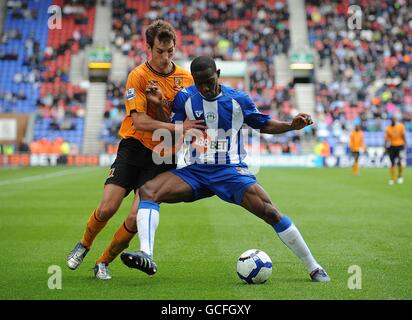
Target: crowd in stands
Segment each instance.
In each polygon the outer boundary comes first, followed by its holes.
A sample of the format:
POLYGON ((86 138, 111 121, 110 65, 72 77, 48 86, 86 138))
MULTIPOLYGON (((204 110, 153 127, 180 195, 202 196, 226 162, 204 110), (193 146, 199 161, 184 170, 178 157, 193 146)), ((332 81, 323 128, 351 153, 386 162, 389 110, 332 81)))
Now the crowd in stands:
POLYGON ((176 60, 191 59, 199 55, 211 55, 218 59, 229 61, 234 60, 246 60, 250 68, 250 90, 274 90, 274 80, 273 57, 276 54, 287 53, 289 49, 288 12, 286 1, 208 1, 204 0, 196 1, 173 1, 162 2, 158 1, 142 2, 136 2, 124 0, 112 0, 113 11, 112 42, 116 46, 133 61, 131 68, 140 64, 147 59, 146 48, 144 36, 144 27, 153 21, 160 18, 167 20, 176 28, 178 35, 178 43, 176 55, 176 60))
POLYGON ((78 152, 77 148, 73 149, 70 143, 66 141, 63 138, 59 137, 54 139, 41 138, 33 141, 29 144, 22 140, 17 146, 14 144, 0 144, 0 155, 4 155, 8 156, 16 154, 16 153, 21 154, 45 154, 64 155, 68 155, 72 152, 78 152))
MULTIPOLYGON (((113 14, 113 27, 112 42, 130 58, 130 70, 147 59, 143 27, 158 18, 169 20, 178 31, 178 43, 176 60, 189 59, 201 54, 210 54, 225 60, 247 60, 249 68, 250 88, 240 88, 249 90, 257 105, 264 113, 271 113, 274 117, 290 120, 293 110, 288 98, 293 94, 293 87, 277 87, 274 83, 273 54, 287 53, 289 48, 288 13, 286 1, 246 1, 242 2, 230 1, 166 1, 168 2, 148 1, 113 0, 112 4, 113 14)), ((58 0, 52 3, 62 6, 64 18, 74 17, 74 27, 71 36, 66 36, 65 41, 49 41, 54 38, 51 29, 48 44, 44 52, 39 52, 35 36, 26 38, 25 63, 31 68, 29 73, 16 73, 13 78, 15 83, 41 83, 41 93, 37 103, 37 119, 52 119, 48 124, 50 130, 73 129, 70 119, 84 115, 84 98, 75 97, 67 93, 69 65, 60 60, 55 68, 50 63, 56 62, 59 58, 66 55, 68 51, 81 49, 91 41, 91 34, 87 34, 81 29, 75 28, 88 22, 87 8, 94 6, 95 1, 82 2, 82 6, 78 6, 78 1, 58 0)), ((108 96, 104 117, 104 126, 100 135, 106 145, 115 143, 118 139, 117 132, 124 114, 123 99, 124 84, 109 83, 108 96)), ((19 37, 19 29, 2 36, 5 39, 19 37)), ((295 151, 295 147, 289 148, 286 140, 285 147, 274 148, 283 152, 295 151)), ((17 95, 6 95, 6 99, 19 99, 17 95)), ((12 0, 9 7, 18 6, 12 0)), ((20 1, 24 5, 27 1, 20 1)))
MULTIPOLYGON (((330 60, 333 77, 332 83, 315 83, 316 95, 316 126, 304 130, 307 135, 314 134, 323 141, 332 138, 329 142, 346 144, 350 128, 359 123, 364 131, 382 132, 391 117, 402 118, 406 123, 407 128, 412 131, 412 88, 411 74, 412 60, 412 11, 408 6, 409 0, 368 1, 306 0, 306 12, 310 44, 319 55, 322 67, 326 60, 330 60), (348 8, 352 3, 362 8, 362 23, 360 30, 348 28, 348 8)), ((247 60, 249 79, 249 88, 239 88, 247 91, 261 111, 281 120, 290 121, 297 112, 293 104, 295 91, 292 84, 284 86, 275 86, 274 54, 288 54, 290 44, 287 0, 200 1, 182 0, 152 1, 112 0, 112 26, 111 41, 129 60, 129 71, 148 59, 143 29, 158 17, 169 21, 177 30, 177 44, 176 61, 189 60, 199 55, 211 55, 218 59, 233 61, 247 60)), ((24 41, 24 50, 20 52, 0 51, 0 60, 17 60, 20 54, 24 55, 23 63, 28 71, 15 73, 11 81, 17 84, 29 83, 40 87, 40 96, 37 102, 37 119, 51 119, 48 124, 50 130, 74 130, 75 124, 72 119, 84 117, 86 91, 80 87, 69 83, 70 56, 91 43, 95 1, 54 0, 52 4, 59 4, 63 9, 64 23, 70 26, 62 37, 51 29, 46 50, 41 50, 35 34, 26 35, 17 28, 6 30, 0 37, 1 44, 16 40, 24 41)), ((108 149, 118 141, 117 133, 124 115, 124 83, 109 82, 101 137, 108 149)), ((281 138, 262 137, 262 142, 268 153, 300 153, 299 136, 290 133, 281 138)), ((7 1, 8 13, 13 19, 26 20, 35 19, 39 13, 27 6, 28 0, 7 1)), ((26 92, 0 92, 0 103, 7 102, 5 106, 27 98, 26 92)))
POLYGON ((48 93, 39 99, 37 103, 38 106, 36 116, 38 120, 46 119, 50 119, 52 120, 49 125, 49 130, 74 130, 76 129, 72 121, 75 118, 84 118, 85 113, 86 91, 77 85, 68 84, 66 87, 61 87, 58 93, 54 94, 52 93, 48 93))
MULTIPOLYGON (((21 65, 12 76, 12 80, 15 85, 30 84, 39 91, 39 97, 34 102, 36 109, 36 119, 33 146, 41 139, 43 147, 46 141, 53 142, 60 131, 61 137, 68 137, 70 143, 82 144, 83 123, 74 120, 85 116, 86 90, 78 84, 71 84, 69 80, 70 62, 71 55, 91 44, 94 24, 95 0, 82 1, 72 0, 55 0, 48 3, 60 6, 62 10, 62 24, 65 28, 48 30, 47 45, 42 49, 40 45, 38 31, 33 33, 34 29, 20 30, 25 25, 13 23, 15 19, 26 21, 37 18, 37 1, 22 0, 18 1, 8 0, 7 5, 7 18, 11 21, 10 25, 18 27, 6 29, 1 36, 1 44, 6 44, 11 41, 20 40, 22 45, 22 52, 0 52, 0 59, 14 59, 20 61, 19 54, 23 57, 21 65), (61 131, 70 131, 74 133, 68 136, 61 131)), ((23 90, 16 92, 0 90, 0 111, 9 112, 16 111, 12 106, 19 100, 25 100, 27 95, 23 90)), ((43 20, 40 25, 47 29, 47 20, 43 20)))
MULTIPOLYGON (((0 36, 0 55, 2 76, 0 78, 0 112, 21 112, 21 107, 33 103, 33 96, 31 88, 39 85, 40 77, 41 50, 39 39, 33 35, 37 32, 36 28, 39 16, 38 12, 40 9, 33 6, 33 4, 26 0, 16 1, 6 1, 7 14, 7 18, 3 28, 3 32, 0 36)), ((34 110, 34 105, 31 109, 30 107, 23 108, 24 111, 34 110)))
POLYGON ((9 91, 5 93, 0 92, 0 100, 2 100, 4 101, 6 105, 13 104, 17 102, 17 100, 24 100, 27 98, 26 94, 22 91, 15 93, 9 91))
POLYGON ((95 1, 57 0, 52 2, 62 7, 63 18, 62 23, 66 27, 61 30, 50 30, 48 43, 44 53, 42 62, 44 66, 44 70, 42 73, 42 85, 40 91, 40 98, 37 102, 37 121, 35 131, 35 138, 42 139, 44 131, 41 130, 45 125, 47 129, 46 133, 49 141, 54 142, 55 132, 61 132, 61 137, 67 137, 72 144, 76 144, 76 148, 71 149, 77 149, 82 142, 83 132, 83 121, 80 127, 77 118, 84 118, 85 113, 86 97, 87 91, 78 84, 71 84, 69 80, 70 63, 71 55, 83 49, 88 45, 92 43, 92 37, 94 21, 95 1), (62 131, 72 131, 73 135, 67 135, 62 131), (64 29, 64 33, 60 32, 64 29))
POLYGON ((124 97, 125 86, 125 82, 117 82, 109 81, 107 87, 107 94, 106 103, 103 120, 103 124, 100 135, 101 140, 103 141, 106 149, 106 151, 118 142, 118 132, 120 128, 121 123, 125 116, 124 97))
MULTIPOLYGON (((325 139, 329 135, 340 140, 348 135, 348 130, 358 123, 363 130, 380 132, 384 130, 389 121, 387 119, 393 117, 404 120, 409 129, 412 118, 412 83, 411 78, 412 40, 412 12, 408 6, 409 1, 400 0, 378 1, 371 2, 366 0, 357 2, 324 0, 320 1, 307 0, 306 10, 310 43, 319 54, 322 63, 326 59, 330 59, 333 76, 333 80, 330 84, 316 83, 316 111, 319 119, 318 136, 325 139), (353 4, 357 4, 362 11, 361 19, 361 29, 351 28, 347 26, 348 14, 348 7, 353 4)), ((342 143, 346 143, 345 137, 342 143)))
POLYGON ((68 155, 70 152, 70 144, 62 138, 57 138, 53 140, 50 140, 45 138, 41 138, 41 139, 34 141, 30 143, 30 150, 32 154, 59 154, 68 155))
MULTIPOLYGON (((276 86, 274 82, 274 63, 273 58, 275 54, 287 54, 290 43, 288 24, 289 15, 286 1, 208 1, 204 0, 196 1, 161 1, 139 2, 124 0, 112 0, 112 7, 113 18, 111 39, 113 44, 129 57, 129 70, 142 63, 148 58, 144 36, 144 27, 160 17, 168 21, 177 29, 177 51, 175 57, 176 61, 189 60, 199 55, 211 55, 218 59, 229 61, 247 60, 250 88, 238 88, 249 91, 257 106, 261 111, 270 114, 277 119, 290 120, 293 116, 294 110, 289 100, 290 96, 294 94, 293 88, 288 86, 282 87, 276 86)), ((118 119, 111 119, 111 112, 106 110, 104 136, 108 136, 118 124, 118 119)), ((115 111, 113 116, 117 117, 119 112, 115 111)), ((286 153, 291 148, 283 148, 286 153)))
POLYGON ((8 42, 10 40, 21 40, 22 38, 22 34, 20 30, 14 29, 12 29, 8 31, 3 33, 3 34, 1 37, 0 44, 4 44, 8 42))
POLYGON ((37 10, 35 9, 30 9, 28 5, 28 1, 22 0, 8 0, 6 4, 10 14, 13 19, 23 19, 27 20, 36 19, 38 14, 37 10))
MULTIPOLYGON (((9 16, 13 19, 22 20, 33 20, 37 19, 38 14, 37 9, 29 8, 27 0, 8 0, 6 4, 9 16)), ((40 57, 39 43, 34 39, 32 35, 28 35, 25 45, 24 61, 24 65, 31 66, 32 63, 39 63, 40 57)), ((10 41, 17 40, 22 40, 22 31, 17 28, 13 28, 5 31, 1 36, 0 44, 4 45, 10 41)), ((0 60, 18 60, 19 53, 14 51, 12 52, 0 52, 0 60)))

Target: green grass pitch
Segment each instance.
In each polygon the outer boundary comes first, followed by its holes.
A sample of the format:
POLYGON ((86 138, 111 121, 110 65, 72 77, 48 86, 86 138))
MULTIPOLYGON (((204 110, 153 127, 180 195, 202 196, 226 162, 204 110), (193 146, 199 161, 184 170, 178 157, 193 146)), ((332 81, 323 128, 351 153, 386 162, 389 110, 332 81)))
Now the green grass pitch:
MULTIPOLYGON (((325 267, 333 280, 329 283, 311 283, 303 265, 281 242, 271 227, 240 207, 225 203, 216 197, 188 204, 161 205, 160 224, 156 235, 155 256, 159 272, 151 278, 136 270, 127 269, 118 258, 111 264, 112 280, 105 282, 94 279, 92 270, 95 260, 109 242, 127 214, 131 203, 131 197, 127 198, 118 212, 97 238, 90 252, 79 269, 73 272, 66 267, 65 260, 67 254, 81 237, 88 217, 101 198, 103 183, 108 170, 104 168, 36 168, 0 169, 0 299, 132 299, 143 300, 168 299, 412 299, 412 182, 412 170, 405 169, 405 184, 388 186, 389 169, 361 169, 361 177, 352 177, 350 169, 261 169, 257 178, 270 195, 274 203, 295 222, 318 261, 325 267), (235 271, 237 258, 244 250, 258 248, 267 252, 272 259, 274 268, 271 278, 264 285, 249 285, 241 283, 235 271), (48 289, 48 268, 52 265, 60 266, 62 271, 62 289, 48 289), (348 282, 352 274, 347 271, 353 265, 361 267, 361 289, 349 289, 348 282)), ((130 250, 138 248, 137 238, 131 243, 130 250)))

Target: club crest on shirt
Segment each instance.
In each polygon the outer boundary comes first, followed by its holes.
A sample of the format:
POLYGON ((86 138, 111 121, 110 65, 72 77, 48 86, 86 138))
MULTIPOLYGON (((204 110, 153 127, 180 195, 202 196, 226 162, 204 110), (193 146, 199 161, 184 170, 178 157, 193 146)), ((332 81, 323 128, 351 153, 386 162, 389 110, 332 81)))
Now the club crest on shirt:
POLYGON ((129 100, 133 99, 134 97, 135 99, 135 89, 133 88, 129 88, 127 91, 126 95, 126 99, 129 100))
POLYGON ((183 77, 174 77, 174 89, 178 89, 179 90, 183 88, 183 77))
POLYGON ((205 117, 206 120, 210 122, 212 122, 216 121, 216 117, 217 118, 215 113, 211 112, 208 112, 205 117))

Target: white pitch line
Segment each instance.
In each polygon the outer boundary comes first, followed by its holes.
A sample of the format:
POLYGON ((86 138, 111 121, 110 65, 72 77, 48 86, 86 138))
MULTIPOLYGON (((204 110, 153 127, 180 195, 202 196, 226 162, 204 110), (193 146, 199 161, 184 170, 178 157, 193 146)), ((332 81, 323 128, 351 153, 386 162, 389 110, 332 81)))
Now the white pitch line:
MULTIPOLYGON (((89 166, 85 168, 68 169, 57 172, 46 174, 35 175, 26 177, 19 178, 0 181, 0 186, 4 186, 17 183, 22 183, 32 181, 36 181, 41 180, 58 177, 65 176, 71 174, 82 173, 80 172, 86 171, 91 169, 89 166)), ((97 168, 93 167, 91 168, 95 169, 97 168)))

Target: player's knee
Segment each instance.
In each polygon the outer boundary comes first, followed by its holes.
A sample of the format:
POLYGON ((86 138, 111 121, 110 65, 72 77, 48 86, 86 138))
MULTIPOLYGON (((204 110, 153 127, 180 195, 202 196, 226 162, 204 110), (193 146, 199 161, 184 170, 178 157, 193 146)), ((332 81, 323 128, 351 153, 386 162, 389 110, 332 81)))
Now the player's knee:
POLYGON ((263 220, 267 223, 271 225, 273 225, 279 222, 282 216, 278 209, 274 206, 272 204, 268 203, 265 207, 264 216, 263 220))
POLYGON ((157 201, 156 196, 156 192, 155 188, 152 187, 150 183, 145 183, 139 190, 139 195, 141 199, 142 200, 146 200, 157 201))
POLYGON ((110 219, 116 212, 118 208, 118 205, 113 203, 107 202, 105 202, 100 205, 98 214, 99 216, 98 218, 103 221, 106 221, 110 219))

